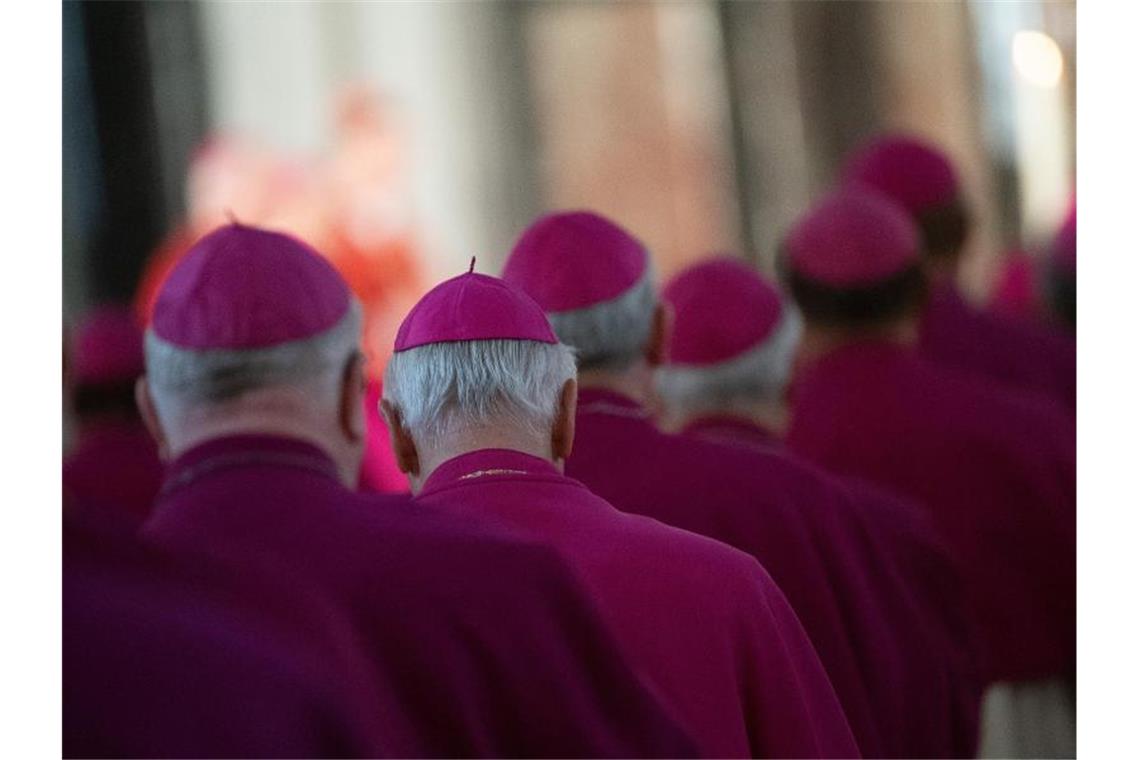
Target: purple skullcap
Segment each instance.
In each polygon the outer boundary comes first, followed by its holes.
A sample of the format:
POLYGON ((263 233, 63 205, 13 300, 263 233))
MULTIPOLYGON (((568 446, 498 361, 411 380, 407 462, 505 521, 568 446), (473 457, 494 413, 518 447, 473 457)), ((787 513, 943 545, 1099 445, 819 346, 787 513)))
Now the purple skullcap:
POLYGON ((662 298, 672 307, 674 318, 668 353, 668 363, 676 365, 707 366, 727 361, 761 344, 772 335, 780 321, 783 311, 783 301, 775 287, 760 276, 755 270, 738 259, 725 256, 705 260, 680 272, 663 289, 662 298))
POLYGON ((797 221, 784 241, 787 264, 794 273, 821 284, 837 288, 863 287, 876 284, 918 263, 920 246, 918 229, 903 208, 886 197, 862 188, 849 187, 835 191, 816 204, 797 221))
POLYGON ((169 274, 156 299, 151 325, 156 337, 183 348, 199 350, 216 349, 255 349, 313 337, 333 327, 346 314, 352 299, 346 283, 326 259, 308 245, 288 235, 234 223, 214 230, 197 242, 169 274))
POLYGON ((142 331, 130 309, 124 306, 105 306, 94 310, 83 318, 75 332, 72 344, 71 363, 76 385, 94 385, 133 381, 144 372, 144 360, 142 331))
POLYGON ((411 310, 401 324, 394 343, 397 352, 425 345, 446 342, 499 339, 536 341, 556 345, 558 340, 540 306, 524 292, 497 278, 473 272, 474 261, 472 271, 445 281, 428 292, 411 310))
POLYGON ((893 199, 913 215, 950 204, 959 197, 960 185, 954 166, 944 153, 928 143, 908 135, 886 135, 874 140, 857 150, 846 160, 842 173, 843 183, 863 183, 893 199))
POLYGON ((577 211, 550 214, 539 218, 522 235, 514 247, 503 270, 503 280, 529 293, 546 312, 561 312, 583 308, 614 299, 631 288, 644 276, 648 266, 648 255, 643 244, 611 221, 591 212, 577 211))

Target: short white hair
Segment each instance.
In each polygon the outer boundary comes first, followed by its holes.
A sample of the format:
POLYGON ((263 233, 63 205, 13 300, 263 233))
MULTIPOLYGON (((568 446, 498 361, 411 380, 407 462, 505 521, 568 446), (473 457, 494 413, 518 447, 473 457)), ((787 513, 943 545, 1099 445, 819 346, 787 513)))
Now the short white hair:
POLYGON ((739 405, 757 402, 769 402, 781 400, 790 377, 793 358, 803 332, 803 319, 795 307, 785 302, 780 320, 771 335, 760 344, 729 360, 709 366, 664 365, 656 370, 655 379, 657 393, 670 410, 684 414, 705 413, 730 410, 739 405))
POLYGON ((580 309, 547 313, 553 329, 562 342, 574 348, 580 369, 600 369, 621 370, 627 368, 644 355, 650 339, 657 300, 652 269, 647 266, 646 272, 636 284, 615 298, 580 309))
POLYGON ((348 361, 360 351, 362 315, 359 303, 353 299, 345 316, 327 330, 313 337, 255 349, 213 349, 199 350, 182 347, 164 340, 148 329, 145 336, 145 348, 147 380, 161 415, 180 412, 190 406, 215 404, 235 399, 248 392, 273 387, 294 387, 317 393, 322 400, 337 389, 348 361))
POLYGON ((383 397, 398 409, 404 425, 416 441, 433 441, 461 432, 491 425, 510 424, 539 436, 549 434, 559 407, 561 390, 565 382, 576 377, 574 353, 569 346, 528 340, 497 339, 434 343, 395 353, 386 366, 383 397))

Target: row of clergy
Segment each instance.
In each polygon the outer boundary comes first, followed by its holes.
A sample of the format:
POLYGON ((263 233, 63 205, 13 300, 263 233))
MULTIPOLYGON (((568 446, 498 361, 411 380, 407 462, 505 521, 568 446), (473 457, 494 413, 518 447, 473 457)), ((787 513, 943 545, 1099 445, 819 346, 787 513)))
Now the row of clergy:
POLYGON ((997 320, 968 306, 952 283, 969 222, 953 168, 938 151, 908 138, 879 140, 851 160, 847 177, 794 223, 779 252, 783 289, 734 258, 713 258, 684 271, 658 291, 649 253, 636 237, 597 213, 565 212, 542 216, 520 236, 498 278, 470 270, 431 289, 402 320, 379 402, 410 497, 355 489, 367 440, 360 307, 342 278, 319 253, 294 237, 234 222, 203 237, 173 268, 158 293, 144 337, 125 315, 105 314, 80 333, 67 368, 85 424, 64 471, 64 755, 330 756, 581 756, 968 757, 978 753, 983 694, 996 689, 1071 688, 1075 674, 1075 350, 1072 339, 1039 327, 997 320), (137 407, 146 430, 120 412, 137 407))

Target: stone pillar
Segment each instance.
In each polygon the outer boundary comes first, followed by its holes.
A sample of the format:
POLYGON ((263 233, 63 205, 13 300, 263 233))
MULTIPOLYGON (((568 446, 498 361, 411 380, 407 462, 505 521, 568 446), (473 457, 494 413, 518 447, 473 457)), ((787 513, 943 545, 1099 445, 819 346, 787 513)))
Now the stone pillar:
POLYGON ((786 2, 743 3, 725 2, 721 4, 733 114, 737 177, 747 257, 771 275, 779 243, 786 229, 808 205, 812 196, 813 163, 808 144, 809 137, 801 95, 801 74, 797 54, 794 7, 786 2))
POLYGON ((588 208, 609 215, 647 243, 662 277, 714 250, 740 250, 739 224, 721 36, 716 5, 708 2, 583 4, 579 3, 525 5, 527 44, 541 158, 540 165, 545 204, 551 208, 588 208))
POLYGON ((983 132, 981 80, 968 6, 963 2, 948 3, 894 3, 873 5, 883 84, 880 120, 882 128, 912 132, 931 140, 949 153, 958 168, 973 221, 972 233, 962 273, 962 286, 977 296, 986 290, 1001 252, 992 167, 983 132))

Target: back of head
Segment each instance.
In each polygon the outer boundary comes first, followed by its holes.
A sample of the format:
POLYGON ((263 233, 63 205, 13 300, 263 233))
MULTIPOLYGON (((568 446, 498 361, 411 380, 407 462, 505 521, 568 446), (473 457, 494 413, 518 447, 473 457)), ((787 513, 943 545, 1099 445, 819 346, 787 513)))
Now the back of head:
POLYGON ((775 286, 737 258, 719 257, 705 260, 680 272, 663 288, 662 298, 673 310, 673 327, 664 364, 657 369, 657 391, 674 415, 682 417, 700 413, 729 412, 759 403, 780 403, 802 329, 801 319, 795 307, 787 303, 775 286))
POLYGON ((784 239, 781 260, 785 281, 808 326, 851 331, 889 327, 912 320, 925 299, 925 282, 920 268, 918 231, 904 210, 888 198, 864 188, 847 187, 828 195, 801 216, 784 239))
POLYGON ((528 296, 498 279, 471 272, 442 283, 422 298, 403 321, 396 339, 395 351, 386 369, 383 388, 385 409, 402 467, 413 476, 426 476, 428 467, 408 464, 411 450, 419 460, 435 452, 458 453, 461 449, 521 446, 541 448, 548 457, 553 426, 562 406, 564 386, 576 376, 572 350, 558 341, 539 306, 528 296))
POLYGON ((144 370, 143 347, 143 333, 128 306, 102 306, 84 316, 75 329, 69 341, 68 371, 75 413, 82 420, 97 417, 113 416, 119 418, 138 419, 134 401, 134 384, 144 370))
POLYGON ((169 275, 157 297, 152 322, 145 339, 147 386, 159 424, 168 435, 179 436, 179 429, 190 421, 212 420, 223 427, 238 423, 247 413, 251 429, 237 432, 259 432, 257 420, 304 435, 306 429, 335 428, 348 373, 359 358, 360 311, 343 280, 320 254, 290 236, 236 224, 217 229, 197 242, 169 275))
POLYGON ((842 171, 843 183, 865 185, 892 199, 909 213, 921 233, 924 255, 935 261, 954 262, 962 251, 968 234, 969 220, 956 171, 948 156, 929 143, 908 135, 884 135, 864 145, 849 156, 842 171))
POLYGON ((651 338, 656 301, 648 252, 643 244, 613 222, 591 212, 577 211, 556 213, 539 218, 520 236, 503 269, 503 280, 529 294, 546 313, 559 339, 576 350, 580 369, 623 370, 643 356, 651 338))

